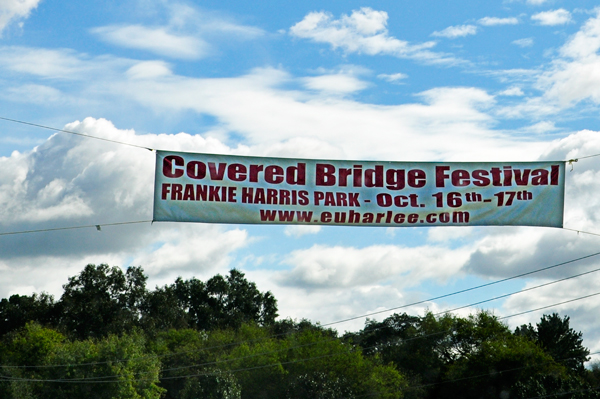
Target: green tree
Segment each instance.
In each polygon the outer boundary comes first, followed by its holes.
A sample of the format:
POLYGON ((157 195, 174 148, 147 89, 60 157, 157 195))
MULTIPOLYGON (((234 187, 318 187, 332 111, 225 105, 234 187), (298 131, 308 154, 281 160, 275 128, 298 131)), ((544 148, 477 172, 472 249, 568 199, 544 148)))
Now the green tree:
POLYGON ((146 339, 140 334, 110 335, 99 340, 90 340, 70 341, 58 332, 29 322, 23 329, 5 335, 0 348, 0 358, 4 379, 0 384, 0 397, 10 399, 34 398, 39 399, 74 398, 80 397, 96 399, 159 399, 163 393, 163 389, 157 386, 161 363, 155 355, 146 351, 146 339))
POLYGON ((52 296, 45 293, 38 294, 34 294, 30 296, 18 295, 12 295, 9 299, 3 298, 0 302, 0 336, 23 327, 29 322, 34 321, 43 325, 54 325, 57 318, 57 314, 56 305, 52 296))
POLYGON ((138 323, 140 315, 140 309, 146 294, 145 286, 147 278, 140 267, 129 267, 125 274, 119 267, 110 267, 105 264, 98 265, 88 264, 78 276, 70 277, 68 283, 63 286, 64 292, 58 304, 61 315, 59 326, 71 336, 83 339, 90 337, 104 337, 111 333, 116 334, 132 330, 138 323))
POLYGON ((348 398, 355 396, 376 396, 382 398, 402 398, 406 380, 392 365, 383 365, 378 358, 364 356, 361 349, 339 338, 329 330, 305 328, 293 333, 280 336, 273 336, 273 329, 267 329, 251 324, 246 324, 234 331, 214 331, 209 334, 210 347, 219 342, 232 345, 230 350, 219 352, 216 357, 220 368, 234 372, 242 388, 242 398, 311 398, 315 397, 348 398), (296 386, 299 390, 295 392, 290 391, 290 387, 296 386))
POLYGON ((277 301, 270 292, 262 293, 257 288, 255 283, 247 281, 243 273, 233 268, 227 277, 217 275, 204 282, 194 278, 186 280, 179 278, 171 285, 159 288, 147 295, 143 308, 142 325, 162 329, 187 327, 199 330, 211 330, 221 328, 239 328, 243 323, 254 322, 264 326, 273 324, 277 315, 277 301))
POLYGON ((582 345, 582 333, 574 330, 570 327, 569 322, 570 318, 566 315, 563 319, 556 313, 549 315, 543 315, 539 323, 537 323, 535 328, 530 325, 523 325, 515 330, 515 334, 525 336, 534 341, 550 354, 558 363, 562 364, 570 370, 579 374, 583 374, 585 369, 583 364, 588 360, 589 350, 582 345))
MULTIPOLYGON (((405 314, 392 316, 381 322, 368 321, 363 331, 346 336, 362 346, 367 354, 380 356, 384 362, 391 362, 409 377, 410 386, 406 393, 406 397, 423 398, 447 398, 514 397, 515 393, 533 392, 533 387, 540 385, 549 393, 556 387, 577 386, 577 380, 573 380, 567 369, 554 358, 549 345, 543 346, 530 339, 532 332, 537 334, 538 330, 528 327, 520 328, 516 335, 494 316, 483 311, 465 318, 449 314, 437 317, 427 312, 422 318, 405 314), (551 374, 553 379, 539 377, 551 374)), ((555 339, 560 336, 582 337, 567 329, 563 319, 560 324, 563 334, 554 335, 555 339)), ((544 318, 540 324, 542 331, 547 331, 548 319, 554 326, 555 318, 544 318)), ((571 349, 581 341, 569 340, 571 349)))

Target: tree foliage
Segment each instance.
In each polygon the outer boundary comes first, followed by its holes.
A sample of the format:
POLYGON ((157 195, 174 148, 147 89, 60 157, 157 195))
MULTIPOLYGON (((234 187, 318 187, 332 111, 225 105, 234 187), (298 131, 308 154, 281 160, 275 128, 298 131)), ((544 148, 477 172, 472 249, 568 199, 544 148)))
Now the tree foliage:
MULTIPOLYGON (((583 363, 589 351, 581 345, 581 334, 574 331, 568 326, 568 318, 560 319, 558 315, 544 316, 536 327, 524 326, 513 332, 490 313, 480 312, 465 318, 447 314, 436 318, 430 312, 421 317, 397 313, 381 322, 368 321, 362 332, 347 334, 347 338, 361 345, 367 353, 380 356, 386 362, 391 362, 410 379, 411 386, 407 391, 407 397, 424 398, 438 398, 525 397, 526 393, 539 392, 546 394, 560 392, 564 389, 590 387, 579 375, 584 372, 583 363)), ((594 395, 586 390, 587 395, 594 395)))
POLYGON ((557 396, 576 399, 599 398, 600 367, 584 368, 590 351, 582 345, 582 333, 571 328, 569 318, 545 314, 537 324, 520 326, 513 332, 490 313, 481 312, 465 317, 448 314, 437 316, 429 312, 421 316, 395 314, 380 322, 369 319, 362 330, 339 337, 336 331, 305 320, 277 320, 277 301, 270 292, 262 292, 237 269, 224 276, 217 275, 205 281, 179 278, 170 284, 150 290, 146 288, 147 277, 140 267, 120 268, 103 264, 87 266, 63 286, 64 292, 57 302, 48 294, 16 295, 0 300, 0 398, 60 398, 64 397, 154 399, 196 398, 225 399, 281 398, 290 399, 349 399, 363 397, 422 399, 471 398, 521 398, 557 396))
POLYGON ((584 363, 588 360, 589 350, 582 345, 583 338, 581 332, 577 332, 570 327, 569 322, 570 318, 567 316, 561 319, 557 312, 550 315, 544 315, 534 328, 531 324, 521 326, 516 329, 515 333, 526 337, 537 343, 540 346, 556 361, 574 372, 580 373, 584 373, 584 363))

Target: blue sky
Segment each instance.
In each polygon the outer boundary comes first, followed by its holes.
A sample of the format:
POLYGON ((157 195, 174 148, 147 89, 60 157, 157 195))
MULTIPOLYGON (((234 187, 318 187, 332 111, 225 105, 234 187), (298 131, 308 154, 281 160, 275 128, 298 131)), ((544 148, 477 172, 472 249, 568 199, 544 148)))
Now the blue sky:
MULTIPOLYGON (((600 11, 592 1, 541 0, 425 2, 391 1, 247 2, 91 1, 83 3, 46 0, 11 0, 0 3, 0 116, 157 149, 263 156, 404 161, 514 161, 563 160, 600 154, 599 116, 600 90, 600 11)), ((600 246, 596 236, 566 230, 535 228, 358 228, 141 223, 121 226, 0 236, 0 296, 46 291, 59 296, 62 285, 88 263, 143 266, 152 286, 170 283, 176 276, 206 278, 236 267, 278 298, 281 316, 329 323, 421 300, 594 253, 600 246)), ((151 220, 154 154, 146 150, 0 120, 0 232, 151 220)), ((585 158, 566 176, 565 227, 598 234, 599 158, 585 158)), ((600 278, 594 274, 483 305, 501 317, 596 292, 600 278)), ((535 276, 407 309, 411 313, 441 311, 598 267, 599 261, 593 258, 535 276)), ((593 298, 546 310, 568 315, 592 350, 599 350, 598 301, 593 298)), ((511 326, 540 319, 542 311, 508 319, 511 326)), ((339 330, 360 328, 365 319, 338 325, 339 330)))

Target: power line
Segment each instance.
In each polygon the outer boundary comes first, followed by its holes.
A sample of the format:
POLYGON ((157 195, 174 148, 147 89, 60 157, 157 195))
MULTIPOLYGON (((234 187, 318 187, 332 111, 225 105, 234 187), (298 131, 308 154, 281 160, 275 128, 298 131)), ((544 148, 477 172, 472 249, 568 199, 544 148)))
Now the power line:
POLYGON ((66 230, 78 229, 91 228, 96 228, 99 232, 101 229, 101 227, 122 225, 133 224, 147 223, 151 223, 153 220, 145 220, 141 221, 132 221, 124 222, 108 223, 89 225, 76 226, 56 228, 51 228, 31 230, 20 231, 10 232, 6 232, 0 233, 0 236, 12 235, 21 234, 35 233, 44 232, 66 230))
POLYGON ((0 121, 1 120, 17 123, 37 127, 54 131, 59 132, 66 133, 99 140, 135 147, 145 149, 151 151, 155 149, 147 147, 129 143, 119 141, 90 135, 72 131, 65 130, 28 122, 2 117, 0 117, 0 121))
MULTIPOLYGON (((6 379, 29 382, 48 382, 71 383, 111 383, 120 382, 119 380, 105 381, 95 380, 101 378, 119 377, 117 376, 91 377, 87 379, 70 380, 66 379, 22 379, 18 377, 12 377, 0 375, 0 379, 6 379)), ((336 353, 282 362, 271 363, 264 365, 242 368, 231 370, 227 370, 227 372, 233 373, 253 370, 275 366, 280 366, 319 359, 334 356, 345 354, 347 352, 338 352, 336 353)), ((191 374, 182 376, 164 377, 160 378, 163 380, 187 378, 203 376, 217 374, 213 372, 205 372, 201 373, 191 374)), ((576 298, 568 301, 561 302, 546 306, 545 308, 551 307, 588 298, 596 295, 600 295, 600 291, 594 294, 576 298)), ((521 313, 505 316, 497 319, 505 319, 521 315, 521 313)), ((449 330, 426 335, 431 336, 447 332, 452 330, 449 330)), ((150 379, 136 379, 133 381, 155 381, 150 379)), ((413 337, 413 340, 427 337, 425 336, 413 337)), ((214 362, 210 364, 213 364, 223 363, 222 362, 214 362)), ((540 310, 541 308, 530 311, 540 310)), ((370 348, 362 348, 366 349, 370 348)))
MULTIPOLYGON (((600 252, 599 252, 550 266, 524 273, 504 279, 459 291, 429 299, 424 301, 409 304, 386 310, 384 311, 390 311, 407 307, 417 304, 428 302, 484 287, 527 275, 529 275, 554 268, 599 255, 600 252)), ((592 270, 567 277, 566 277, 546 283, 516 291, 489 299, 473 303, 449 310, 434 314, 439 315, 474 306, 524 292, 529 291, 567 280, 579 277, 600 271, 600 268, 592 270)), ((245 341, 240 341, 218 346, 208 347, 200 349, 174 353, 158 356, 159 358, 163 357, 176 356, 205 350, 218 349, 239 344, 255 342, 290 334, 291 333, 283 333, 281 334, 275 334, 268 337, 245 341)), ((59 367, 73 366, 73 364, 64 364, 60 365, 24 366, 2 366, 12 368, 36 368, 59 367)), ((84 366, 111 363, 122 361, 127 361, 128 359, 122 360, 114 360, 103 362, 93 362, 77 364, 76 366, 84 366)), ((346 319, 339 322, 334 322, 320 326, 322 327, 346 321, 346 319)), ((357 318, 362 317, 366 316, 358 316, 357 318)))
POLYGON ((584 234, 596 236, 600 236, 600 234, 596 233, 588 232, 585 231, 568 228, 563 227, 562 229, 565 230, 576 232, 579 234, 579 233, 584 234))
MULTIPOLYGON (((600 271, 600 267, 592 270, 574 275, 516 291, 473 303, 433 314, 436 316, 449 313, 478 305, 536 289, 600 271)), ((471 290, 477 288, 506 281, 518 277, 535 273, 553 268, 598 255, 600 252, 575 259, 508 278, 469 289, 459 291, 439 297, 434 298, 422 302, 426 302, 471 290)), ((174 353, 163 355, 158 355, 157 358, 176 356, 184 354, 223 348, 246 343, 251 343, 290 334, 288 333, 276 334, 267 337, 251 340, 239 341, 223 345, 202 348, 200 349, 174 353)), ((72 366, 78 367, 127 361, 130 359, 121 359, 102 362, 92 362, 77 364, 43 365, 37 366, 19 366, 5 365, 0 367, 13 368, 54 368, 72 366)), ((537 308, 523 313, 528 313, 545 308, 537 308)), ((390 310, 411 306, 412 304, 401 306, 390 310)), ((567 300, 565 303, 571 302, 567 300)), ((335 323, 328 323, 330 325, 335 323)))
POLYGON ((600 251, 592 254, 560 263, 550 266, 523 273, 488 283, 450 293, 400 306, 366 314, 324 324, 321 326, 328 326, 354 320, 400 309, 433 301, 436 300, 487 287, 504 282, 523 277, 562 266, 582 260, 600 255, 600 251))
MULTIPOLYGON (((202 363, 162 370, 165 371, 172 371, 197 367, 216 365, 232 361, 244 360, 250 358, 267 355, 289 350, 337 340, 337 337, 326 340, 320 340, 316 342, 284 348, 274 351, 263 352, 243 357, 233 358, 218 361, 202 363)), ((33 379, 39 382, 73 382, 71 383, 86 382, 90 383, 99 382, 108 383, 117 381, 105 381, 108 379, 118 377, 114 375, 107 376, 73 379, 59 379, 47 380, 33 379)), ((524 314, 584 299, 595 296, 600 295, 600 292, 592 294, 542 307, 511 315, 497 318, 499 320, 518 316, 524 314)), ((504 296, 513 295, 559 282, 595 272, 600 271, 600 269, 597 269, 576 275, 515 292, 504 296)), ((88 364, 66 364, 64 365, 24 366, 1 366, 7 368, 54 368, 70 366, 73 367, 86 365, 88 364)), ((453 311, 498 299, 499 298, 494 298, 479 302, 458 308, 444 311, 433 314, 435 316, 451 313, 453 311)), ((452 329, 421 336, 414 337, 405 341, 411 341, 445 333, 452 331, 452 329)), ((162 377, 162 379, 174 379, 191 377, 203 375, 208 375, 208 373, 183 376, 162 377)), ((88 363, 98 365, 99 364, 112 363, 131 360, 130 359, 101 362, 88 363)), ((297 360, 300 361, 311 360, 336 355, 334 354, 311 358, 297 360)), ((268 367, 272 365, 294 363, 298 361, 291 361, 287 363, 274 363, 269 365, 256 367, 254 368, 268 367)), ((246 371, 251 369, 232 370, 229 372, 246 371)), ((204 348, 199 350, 207 350, 219 347, 213 347, 211 348, 204 348)), ((157 358, 160 356, 150 356, 149 357, 157 358)), ((135 358, 138 360, 145 357, 135 358)), ((7 376, 0 376, 0 379, 7 376)), ((140 382, 145 380, 138 379, 140 382)), ((146 374, 151 372, 137 374, 146 374)))
MULTIPOLYGON (((475 376, 466 377, 462 378, 443 381, 435 383, 419 385, 417 386, 409 387, 409 389, 416 389, 423 388, 461 381, 465 381, 483 377, 487 377, 491 374, 489 373, 480 374, 475 376)), ((509 369, 497 371, 496 369, 494 372, 496 374, 501 374, 509 372, 521 370, 540 365, 540 363, 536 364, 530 365, 509 369)), ((561 394, 565 394, 577 391, 567 392, 544 396, 540 396, 533 398, 526 398, 531 399, 546 397, 555 396, 561 394)), ((566 360, 575 359, 575 357, 568 358, 558 359, 553 359, 543 363, 549 363, 553 361, 562 361, 566 360)), ((587 353, 590 355, 600 354, 600 352, 587 353)), ((598 387, 590 389, 582 390, 583 391, 593 390, 598 389, 598 387)))

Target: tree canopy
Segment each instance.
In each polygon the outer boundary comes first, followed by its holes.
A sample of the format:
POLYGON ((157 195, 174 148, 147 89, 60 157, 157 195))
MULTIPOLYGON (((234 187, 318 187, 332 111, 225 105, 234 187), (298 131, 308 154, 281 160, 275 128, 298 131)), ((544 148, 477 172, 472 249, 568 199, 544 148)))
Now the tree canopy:
POLYGON ((340 336, 336 331, 305 320, 277 319, 277 301, 270 292, 262 292, 237 269, 224 276, 216 275, 207 280, 177 278, 173 283, 150 290, 146 287, 147 277, 141 267, 118 268, 103 264, 86 266, 81 273, 68 279, 61 297, 56 301, 48 294, 16 295, 0 300, 0 398, 58 398, 63 397, 172 399, 176 398, 243 399, 266 398, 303 399, 349 399, 365 397, 426 399, 465 398, 528 398, 560 395, 567 398, 599 398, 600 367, 584 368, 590 351, 583 346, 583 335, 571 327, 569 316, 543 315, 538 323, 519 326, 514 332, 492 314, 482 311, 466 317, 449 314, 435 315, 429 312, 422 315, 394 314, 381 321, 367 320, 363 329, 340 336))

